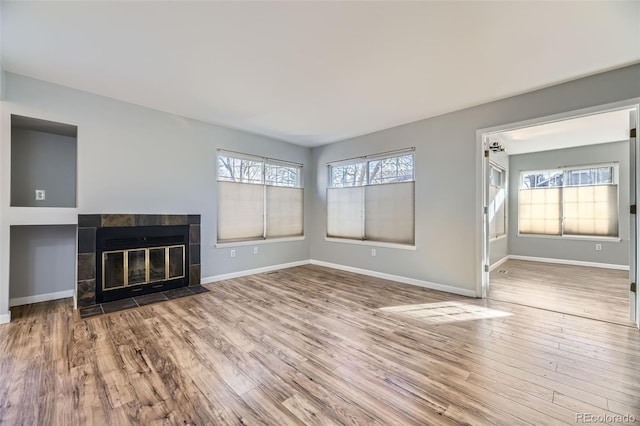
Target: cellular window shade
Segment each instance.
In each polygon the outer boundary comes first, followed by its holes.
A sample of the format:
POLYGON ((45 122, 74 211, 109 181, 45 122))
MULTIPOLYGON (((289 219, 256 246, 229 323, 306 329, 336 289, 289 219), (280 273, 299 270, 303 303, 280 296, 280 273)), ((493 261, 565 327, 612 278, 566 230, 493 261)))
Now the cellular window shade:
POLYGON ((218 241, 222 241, 252 239, 262 238, 264 226, 264 195, 265 191, 263 185, 218 181, 218 241))
POLYGON ((613 237, 618 236, 618 185, 594 185, 591 186, 565 187, 563 192, 564 208, 564 233, 570 235, 608 236, 613 237))
POLYGON ((522 234, 534 234, 561 235, 562 228, 561 213, 561 188, 537 188, 533 189, 520 189, 519 196, 519 207, 518 212, 519 232, 522 234))
POLYGON ((266 188, 266 224, 267 238, 280 237, 299 236, 303 235, 303 189, 299 188, 268 186, 266 188))
POLYGON ((363 239, 364 235, 363 210, 364 206, 364 187, 350 187, 346 188, 327 188, 327 237, 341 238, 363 239))
POLYGON ((414 223, 414 182, 399 183, 378 185, 372 185, 365 187, 365 238, 369 240, 413 245, 415 240, 414 223))

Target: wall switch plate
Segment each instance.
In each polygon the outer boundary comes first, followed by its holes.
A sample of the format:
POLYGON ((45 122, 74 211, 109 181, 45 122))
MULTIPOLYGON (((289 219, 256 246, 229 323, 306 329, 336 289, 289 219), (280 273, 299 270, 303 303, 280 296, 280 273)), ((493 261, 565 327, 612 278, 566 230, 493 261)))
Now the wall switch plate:
POLYGON ((602 249, 602 244, 596 244, 595 250, 597 251, 601 251, 602 249))
POLYGON ((231 250, 230 251, 230 257, 233 258, 236 256, 236 251, 237 250, 233 249, 231 250))
POLYGON ((45 190, 36 189, 35 192, 35 199, 36 201, 40 201, 45 200, 45 190))
POLYGON ((376 254, 376 249, 374 248, 375 249, 371 249, 371 256, 375 257, 377 253, 376 254))
POLYGON ((253 250, 253 254, 255 255, 259 253, 259 249, 256 245, 253 250))

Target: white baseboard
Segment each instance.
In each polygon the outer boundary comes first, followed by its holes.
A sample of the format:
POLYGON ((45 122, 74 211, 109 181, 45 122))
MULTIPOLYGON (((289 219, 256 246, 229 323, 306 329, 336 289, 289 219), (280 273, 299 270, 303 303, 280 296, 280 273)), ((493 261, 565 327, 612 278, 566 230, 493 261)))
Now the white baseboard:
POLYGON ((299 261, 282 264, 275 265, 259 268, 235 272, 234 273, 222 274, 208 277, 204 277, 200 280, 202 284, 206 284, 250 275, 268 272, 288 268, 305 265, 311 262, 308 260, 302 260, 304 261, 299 261))
POLYGON ((47 301, 65 298, 72 297, 74 296, 74 290, 67 290, 63 291, 51 293, 32 296, 23 297, 15 298, 9 300, 9 307, 42 302, 47 301))
POLYGON ((2 324, 9 323, 11 319, 11 313, 9 312, 10 313, 0 315, 0 324, 2 324))
POLYGON ((519 260, 548 263, 591 267, 608 269, 625 270, 629 270, 629 265, 610 264, 594 262, 560 259, 550 258, 536 257, 516 255, 509 255, 508 259, 519 260))
POLYGON ((426 288, 469 297, 476 298, 476 293, 474 290, 464 289, 447 285, 439 284, 412 278, 389 274, 370 270, 353 267, 316 260, 311 259, 309 263, 316 265, 355 273, 389 280, 426 288))
POLYGON ((205 284, 256 274, 262 273, 309 264, 312 264, 345 271, 389 280, 455 294, 475 298, 477 293, 473 290, 463 289, 446 285, 395 275, 374 271, 311 259, 259 268, 201 278, 201 283, 205 284))
POLYGON ((489 271, 491 271, 493 270, 508 260, 509 260, 510 257, 508 255, 504 257, 491 265, 490 266, 489 271))

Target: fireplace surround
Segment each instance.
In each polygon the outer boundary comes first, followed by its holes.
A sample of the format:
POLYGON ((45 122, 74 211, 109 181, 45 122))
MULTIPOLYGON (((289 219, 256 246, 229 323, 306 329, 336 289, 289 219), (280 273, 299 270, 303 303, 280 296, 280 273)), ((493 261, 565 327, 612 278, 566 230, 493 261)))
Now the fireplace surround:
POLYGON ((200 215, 149 215, 127 214, 78 215, 78 267, 77 302, 79 309, 110 301, 188 286, 200 285, 200 215))

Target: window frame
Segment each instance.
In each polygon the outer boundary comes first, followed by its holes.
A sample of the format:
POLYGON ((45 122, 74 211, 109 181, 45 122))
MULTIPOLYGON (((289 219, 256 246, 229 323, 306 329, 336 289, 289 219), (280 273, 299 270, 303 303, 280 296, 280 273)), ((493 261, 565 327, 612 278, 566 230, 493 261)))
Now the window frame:
MULTIPOLYGON (((354 158, 336 161, 327 163, 327 189, 360 188, 364 189, 369 186, 389 185, 414 182, 414 235, 413 244, 407 244, 366 239, 345 238, 328 236, 325 232, 325 241, 350 244, 403 249, 408 250, 416 250, 415 233, 415 226, 416 222, 415 211, 415 187, 416 179, 415 156, 415 147, 403 149, 377 154, 368 155, 354 158), (392 182, 387 182, 371 183, 370 170, 370 162, 405 156, 406 155, 411 155, 411 179, 392 182), (333 185, 333 168, 347 166, 354 164, 364 164, 365 176, 361 184, 347 185, 337 186, 333 185)), ((362 216, 363 226, 366 219, 366 212, 363 205, 363 212, 362 216)), ((326 208, 324 213, 329 214, 326 208)))
POLYGON ((561 210, 561 226, 560 235, 543 234, 523 233, 520 232, 520 219, 517 220, 517 237, 528 238, 540 238, 591 241, 620 242, 622 239, 620 235, 621 211, 620 205, 619 162, 615 161, 610 161, 601 163, 591 163, 580 165, 564 166, 553 168, 520 170, 518 184, 518 208, 520 208, 520 190, 525 189, 536 189, 538 186, 531 188, 523 186, 523 179, 525 174, 539 174, 547 172, 554 172, 561 171, 563 178, 562 186, 549 186, 540 188, 557 188, 561 189, 561 198, 560 202, 561 210), (600 185, 609 185, 617 187, 617 198, 618 204, 617 212, 618 236, 567 234, 564 233, 564 201, 562 195, 562 189, 589 186, 597 186, 600 185), (575 185, 565 185, 565 174, 570 171, 579 170, 597 169, 607 167, 612 167, 612 182, 610 183, 575 185))
POLYGON ((509 231, 508 198, 509 200, 508 185, 508 176, 507 169, 499 164, 493 161, 489 161, 490 175, 491 177, 491 169, 494 169, 500 172, 501 180, 501 185, 495 185, 491 183, 491 179, 489 179, 489 186, 500 188, 504 191, 504 233, 496 236, 497 237, 490 237, 489 240, 494 241, 508 237, 509 231))
POLYGON ((382 185, 407 182, 416 182, 415 157, 415 148, 405 149, 406 150, 395 151, 391 153, 377 154, 333 162, 327 164, 328 170, 327 178, 328 178, 327 188, 338 188, 361 187, 375 185, 382 185), (370 163, 373 161, 378 161, 405 156, 409 154, 412 158, 412 168, 411 179, 399 181, 389 182, 371 183, 370 168, 370 163), (363 181, 365 183, 358 185, 345 185, 339 186, 333 185, 333 167, 342 167, 356 164, 364 164, 365 175, 363 181))
MULTIPOLYGON (((244 153, 226 150, 218 148, 216 156, 216 186, 219 182, 230 183, 247 184, 251 185, 262 186, 265 195, 263 203, 263 221, 262 219, 263 232, 261 238, 230 240, 219 240, 217 230, 215 246, 217 248, 231 247, 253 245, 274 243, 305 240, 306 236, 305 232, 304 199, 304 164, 295 162, 258 156, 244 153), (266 197, 267 187, 277 187, 297 189, 302 190, 302 235, 275 237, 267 237, 267 199, 266 197), (224 157, 257 162, 261 162, 261 182, 254 181, 234 180, 221 178, 220 171, 220 157, 224 157), (267 165, 290 167, 298 169, 297 178, 295 185, 279 185, 278 182, 268 181, 267 176, 267 165)), ((221 203, 217 197, 216 202, 217 216, 216 223, 218 223, 220 211, 219 203, 221 203)))

